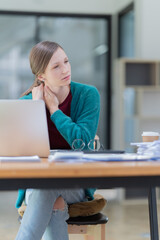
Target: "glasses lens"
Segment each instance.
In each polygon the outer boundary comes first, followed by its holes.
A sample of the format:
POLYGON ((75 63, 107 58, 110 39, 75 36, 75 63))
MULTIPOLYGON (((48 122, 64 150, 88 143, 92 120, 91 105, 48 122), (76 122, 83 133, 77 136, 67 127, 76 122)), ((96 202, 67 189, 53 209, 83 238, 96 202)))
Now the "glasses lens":
POLYGON ((75 150, 83 150, 83 149, 85 146, 85 144, 82 139, 75 139, 72 144, 72 149, 75 150))
POLYGON ((97 139, 93 139, 92 141, 91 139, 88 145, 89 150, 94 151, 98 151, 100 149, 101 145, 99 140, 97 139))

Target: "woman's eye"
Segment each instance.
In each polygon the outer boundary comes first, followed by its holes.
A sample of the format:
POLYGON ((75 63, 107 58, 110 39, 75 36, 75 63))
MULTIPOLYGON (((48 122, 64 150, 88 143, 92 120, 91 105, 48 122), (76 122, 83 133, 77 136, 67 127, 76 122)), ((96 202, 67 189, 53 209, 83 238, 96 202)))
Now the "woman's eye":
POLYGON ((58 65, 57 65, 53 67, 55 68, 54 69, 58 68, 58 65))

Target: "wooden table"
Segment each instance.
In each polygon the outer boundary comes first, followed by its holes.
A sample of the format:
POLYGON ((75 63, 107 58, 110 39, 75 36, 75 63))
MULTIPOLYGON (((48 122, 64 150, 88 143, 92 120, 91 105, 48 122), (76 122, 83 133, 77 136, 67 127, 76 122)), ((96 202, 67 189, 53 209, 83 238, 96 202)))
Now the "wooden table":
POLYGON ((151 238, 153 240, 159 240, 158 231, 157 209, 156 200, 156 196, 155 187, 160 185, 160 162, 153 161, 151 162, 120 162, 78 163, 72 164, 68 163, 49 163, 47 159, 42 159, 41 162, 37 163, 32 162, 28 163, 16 163, 0 162, 0 190, 15 190, 19 188, 74 188, 81 187, 85 188, 92 187, 100 188, 129 187, 147 187, 149 191, 148 197, 149 205, 150 224, 151 238))

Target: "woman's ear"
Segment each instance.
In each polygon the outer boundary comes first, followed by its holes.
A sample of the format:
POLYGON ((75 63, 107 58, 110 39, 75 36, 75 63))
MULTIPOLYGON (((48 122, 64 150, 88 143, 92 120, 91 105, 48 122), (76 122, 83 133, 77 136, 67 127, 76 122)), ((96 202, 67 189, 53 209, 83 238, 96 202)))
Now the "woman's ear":
POLYGON ((46 81, 45 80, 43 75, 44 74, 40 75, 37 77, 39 81, 40 80, 42 82, 46 81))

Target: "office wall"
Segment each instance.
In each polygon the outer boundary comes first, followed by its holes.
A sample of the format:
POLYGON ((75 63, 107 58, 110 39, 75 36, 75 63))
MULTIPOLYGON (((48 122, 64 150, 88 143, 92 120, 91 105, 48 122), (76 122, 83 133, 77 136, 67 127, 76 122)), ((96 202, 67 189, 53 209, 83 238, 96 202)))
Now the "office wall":
POLYGON ((135 0, 118 0, 116 1, 115 2, 115 12, 121 11, 123 9, 134 1, 135 0))
POLYGON ((1 0, 0 3, 0 10, 4 10, 25 11, 41 11, 46 12, 77 13, 83 13, 104 14, 111 14, 117 11, 122 8, 130 2, 133 0, 66 0, 68 1, 60 0, 13 0, 1 0))
POLYGON ((32 11, 55 12, 76 13, 102 13, 102 14, 107 12, 107 8, 109 11, 113 11, 113 4, 110 0, 108 5, 106 0, 80 0, 82 1, 76 0, 66 0, 68 1, 60 0, 26 0, 28 1, 20 0, 13 0, 15 1, 9 0, 1 0, 0 7, 1 9, 8 10, 16 10, 21 11, 19 10, 32 11))
POLYGON ((135 22, 136 20, 135 29, 135 41, 136 51, 135 56, 138 58, 160 59, 160 33, 159 29, 160 17, 160 1, 158 0, 144 0, 138 1, 140 0, 135 0, 135 22))

